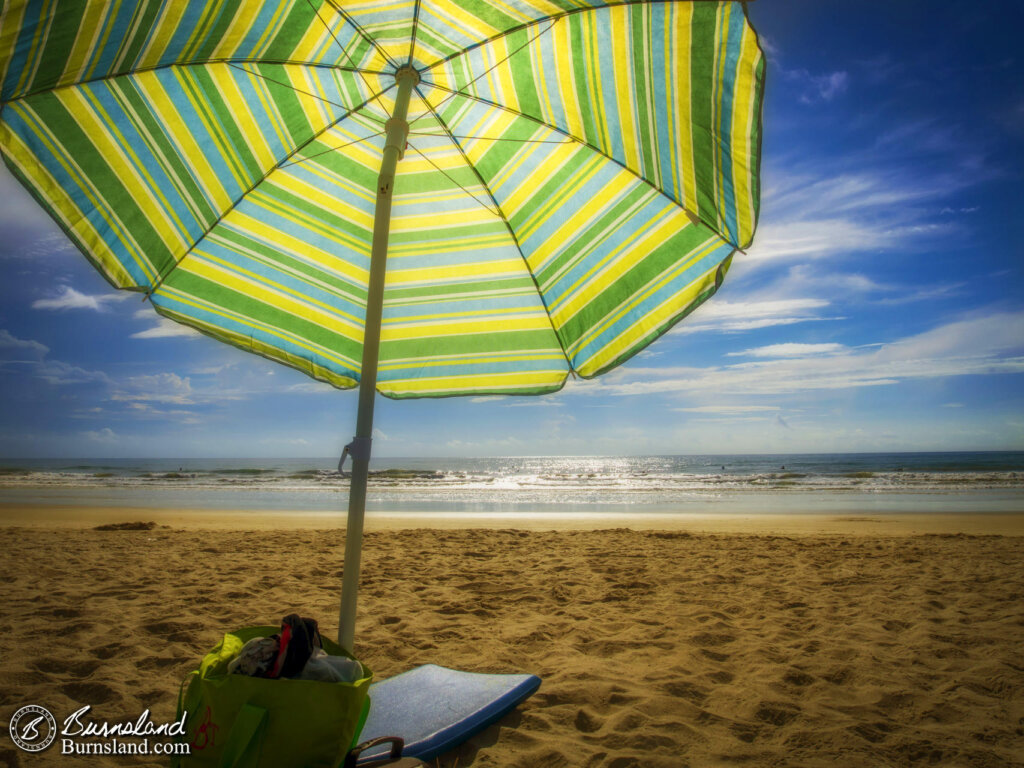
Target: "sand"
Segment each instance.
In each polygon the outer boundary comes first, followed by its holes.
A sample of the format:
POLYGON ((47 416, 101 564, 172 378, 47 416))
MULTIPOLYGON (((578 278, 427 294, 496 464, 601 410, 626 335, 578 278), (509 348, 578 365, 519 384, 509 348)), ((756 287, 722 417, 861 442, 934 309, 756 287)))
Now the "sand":
MULTIPOLYGON (((426 662, 481 672, 531 671, 544 679, 541 689, 514 713, 435 763, 444 768, 473 766, 630 768, 698 766, 1024 766, 1024 541, 1021 516, 1007 515, 988 522, 950 516, 937 523, 865 518, 803 519, 799 525, 734 520, 723 528, 701 521, 667 530, 544 530, 542 522, 528 529, 403 529, 392 522, 373 522, 366 537, 357 654, 384 678, 426 662)), ((95 717, 127 721, 150 707, 155 720, 172 720, 179 682, 227 628, 270 623, 293 611, 320 619, 325 631, 334 631, 345 533, 299 526, 246 530, 231 515, 146 530, 94 531, 99 521, 151 519, 123 511, 78 510, 75 525, 36 515, 30 527, 10 509, 0 533, 0 720, 25 704, 44 705, 60 718, 88 703, 95 717)), ((38 756, 21 752, 1 735, 0 766, 100 765, 164 765, 157 758, 60 757, 55 747, 38 756)))

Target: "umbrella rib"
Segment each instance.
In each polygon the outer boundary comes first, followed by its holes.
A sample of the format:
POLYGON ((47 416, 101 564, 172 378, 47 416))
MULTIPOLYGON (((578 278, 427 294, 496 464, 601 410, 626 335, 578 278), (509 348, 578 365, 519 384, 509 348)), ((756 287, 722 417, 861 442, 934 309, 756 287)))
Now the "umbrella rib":
POLYGON ((500 219, 504 224, 512 241, 524 264, 524 268, 534 284, 537 295, 543 306, 553 333, 558 343, 569 368, 570 373, 575 376, 574 368, 563 341, 555 326, 545 298, 536 277, 530 267, 517 237, 508 219, 504 214, 499 203, 483 177, 467 155, 459 142, 433 107, 416 88, 420 97, 459 152, 464 161, 477 178, 481 186, 487 193, 494 205, 500 219))
POLYGON ((374 70, 309 62, 300 60, 282 59, 277 60, 244 58, 240 59, 216 58, 193 61, 173 62, 147 67, 136 68, 125 72, 119 72, 59 85, 42 87, 19 95, 0 103, 0 109, 11 102, 32 97, 41 93, 54 92, 65 89, 133 76, 142 73, 159 71, 176 67, 187 68, 213 64, 265 64, 290 65, 322 69, 327 69, 364 74, 384 75, 388 73, 374 70))
POLYGON ((329 5, 357 31, 360 35, 365 40, 384 57, 391 66, 397 70, 399 66, 381 46, 357 23, 353 20, 351 16, 345 11, 333 0, 326 0, 326 3, 329 5))
POLYGON ((413 23, 411 37, 410 47, 407 65, 411 67, 414 55, 418 30, 418 26, 422 0, 415 0, 413 23))
POLYGON ((299 93, 343 109, 347 109, 347 106, 296 87, 292 84, 275 79, 256 71, 247 69, 241 65, 232 62, 228 62, 229 66, 245 73, 256 76, 299 93))
MULTIPOLYGON (((341 9, 331 3, 337 13, 341 14, 345 21, 353 26, 359 34, 381 53, 390 63, 394 64, 384 51, 376 46, 374 43, 354 21, 340 10, 341 9)), ((345 48, 341 43, 334 31, 321 16, 318 9, 314 6, 312 0, 307 1, 317 18, 328 32, 343 55, 345 54, 345 48)), ((372 91, 372 85, 368 83, 365 75, 362 70, 356 68, 355 71, 368 89, 372 91)), ((387 111, 382 103, 378 99, 378 104, 383 111, 387 111)))
POLYGON ((386 131, 381 131, 365 137, 334 147, 325 150, 312 155, 308 155, 298 160, 282 164, 277 167, 283 168, 281 169, 295 166, 305 162, 339 150, 385 135, 386 131))
POLYGON ((149 288, 145 293, 144 300, 150 298, 155 291, 159 289, 169 276, 192 251, 197 243, 205 237, 257 187, 265 181, 274 171, 285 167, 290 159, 330 130, 388 90, 395 86, 389 86, 383 91, 375 94, 327 125, 304 142, 298 145, 283 158, 265 172, 262 177, 256 180, 216 218, 181 258, 175 261, 149 288))
MULTIPOLYGON (((430 87, 449 92, 451 95, 442 100, 439 104, 444 102, 455 96, 459 96, 476 101, 492 108, 499 109, 527 119, 566 137, 572 142, 588 148, 626 171, 639 181, 670 201, 680 209, 693 224, 701 223, 727 243, 732 244, 727 238, 702 220, 693 212, 680 202, 671 197, 651 182, 624 164, 601 149, 573 135, 560 127, 549 124, 538 118, 510 107, 504 106, 478 96, 460 91, 455 91, 446 87, 429 82, 430 87)), ((432 109, 434 109, 424 97, 423 101, 432 109)))
POLYGON ((499 210, 495 210, 491 208, 483 201, 463 186, 443 169, 435 163, 413 144, 409 143, 408 146, 411 148, 422 158, 437 171, 444 176, 467 195, 495 216, 504 220, 504 217, 499 210))
POLYGON ((525 144, 563 144, 574 143, 571 141, 560 141, 537 139, 524 139, 484 136, 467 136, 461 135, 457 136, 451 133, 445 134, 434 134, 425 132, 411 131, 409 135, 431 137, 443 137, 446 135, 461 140, 475 140, 500 142, 501 141, 525 144))

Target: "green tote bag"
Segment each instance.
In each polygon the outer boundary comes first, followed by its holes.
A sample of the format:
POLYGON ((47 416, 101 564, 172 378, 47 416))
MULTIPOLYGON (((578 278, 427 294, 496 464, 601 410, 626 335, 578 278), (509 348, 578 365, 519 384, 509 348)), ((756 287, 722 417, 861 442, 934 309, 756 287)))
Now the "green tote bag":
MULTIPOLYGON (((178 717, 187 712, 186 733, 181 742, 189 744, 189 754, 176 757, 171 765, 180 768, 337 768, 358 739, 369 710, 368 692, 373 674, 364 666, 365 677, 353 683, 328 682, 282 678, 270 679, 227 673, 227 665, 250 639, 270 636, 279 631, 280 627, 262 626, 242 629, 228 634, 202 661, 199 668, 185 679, 178 706, 178 717)), ((323 649, 330 655, 351 656, 339 646, 322 637, 323 649)))

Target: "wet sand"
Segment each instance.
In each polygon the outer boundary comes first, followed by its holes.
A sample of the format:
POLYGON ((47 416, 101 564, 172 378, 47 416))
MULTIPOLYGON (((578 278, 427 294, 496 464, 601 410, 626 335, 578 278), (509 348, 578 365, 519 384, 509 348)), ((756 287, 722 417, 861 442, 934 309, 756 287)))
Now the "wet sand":
MULTIPOLYGON (((775 766, 1024 766, 1024 516, 1000 514, 987 521, 966 516, 776 520, 715 519, 659 528, 558 529, 548 520, 514 527, 406 529, 404 520, 368 521, 356 652, 382 679, 426 662, 480 672, 532 672, 544 678, 540 690, 514 713, 437 762, 438 766, 582 766, 608 768, 732 765, 775 766)), ((135 718, 148 707, 157 721, 172 719, 180 680, 228 628, 273 623, 292 610, 318 619, 326 633, 335 630, 345 532, 282 521, 254 530, 239 516, 209 514, 201 519, 150 510, 55 510, 27 521, 9 507, 1 512, 0 721, 26 703, 44 705, 60 719, 85 704, 112 722, 135 718), (155 519, 170 514, 152 530, 93 530, 100 522, 155 519)), ((162 758, 60 757, 55 747, 38 756, 18 751, 6 735, 0 737, 0 765, 164 765, 162 758)))

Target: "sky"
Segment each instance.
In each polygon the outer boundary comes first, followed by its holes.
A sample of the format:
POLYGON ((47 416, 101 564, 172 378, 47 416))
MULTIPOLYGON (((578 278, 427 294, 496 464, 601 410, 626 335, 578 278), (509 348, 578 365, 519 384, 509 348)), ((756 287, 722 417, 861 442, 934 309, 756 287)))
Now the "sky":
MULTIPOLYGON (((1024 450, 1024 110, 1024 64, 1019 44, 1024 8, 1017 0, 972 4, 914 0, 825 3, 815 0, 757 0, 748 9, 768 57, 764 121, 761 218, 753 246, 735 262, 719 294, 641 354, 599 379, 573 382, 549 396, 399 401, 377 399, 374 455, 384 457, 1024 450)), ((0 457, 336 457, 355 431, 356 397, 158 318, 137 294, 113 291, 3 168, 0 179, 0 457)))

